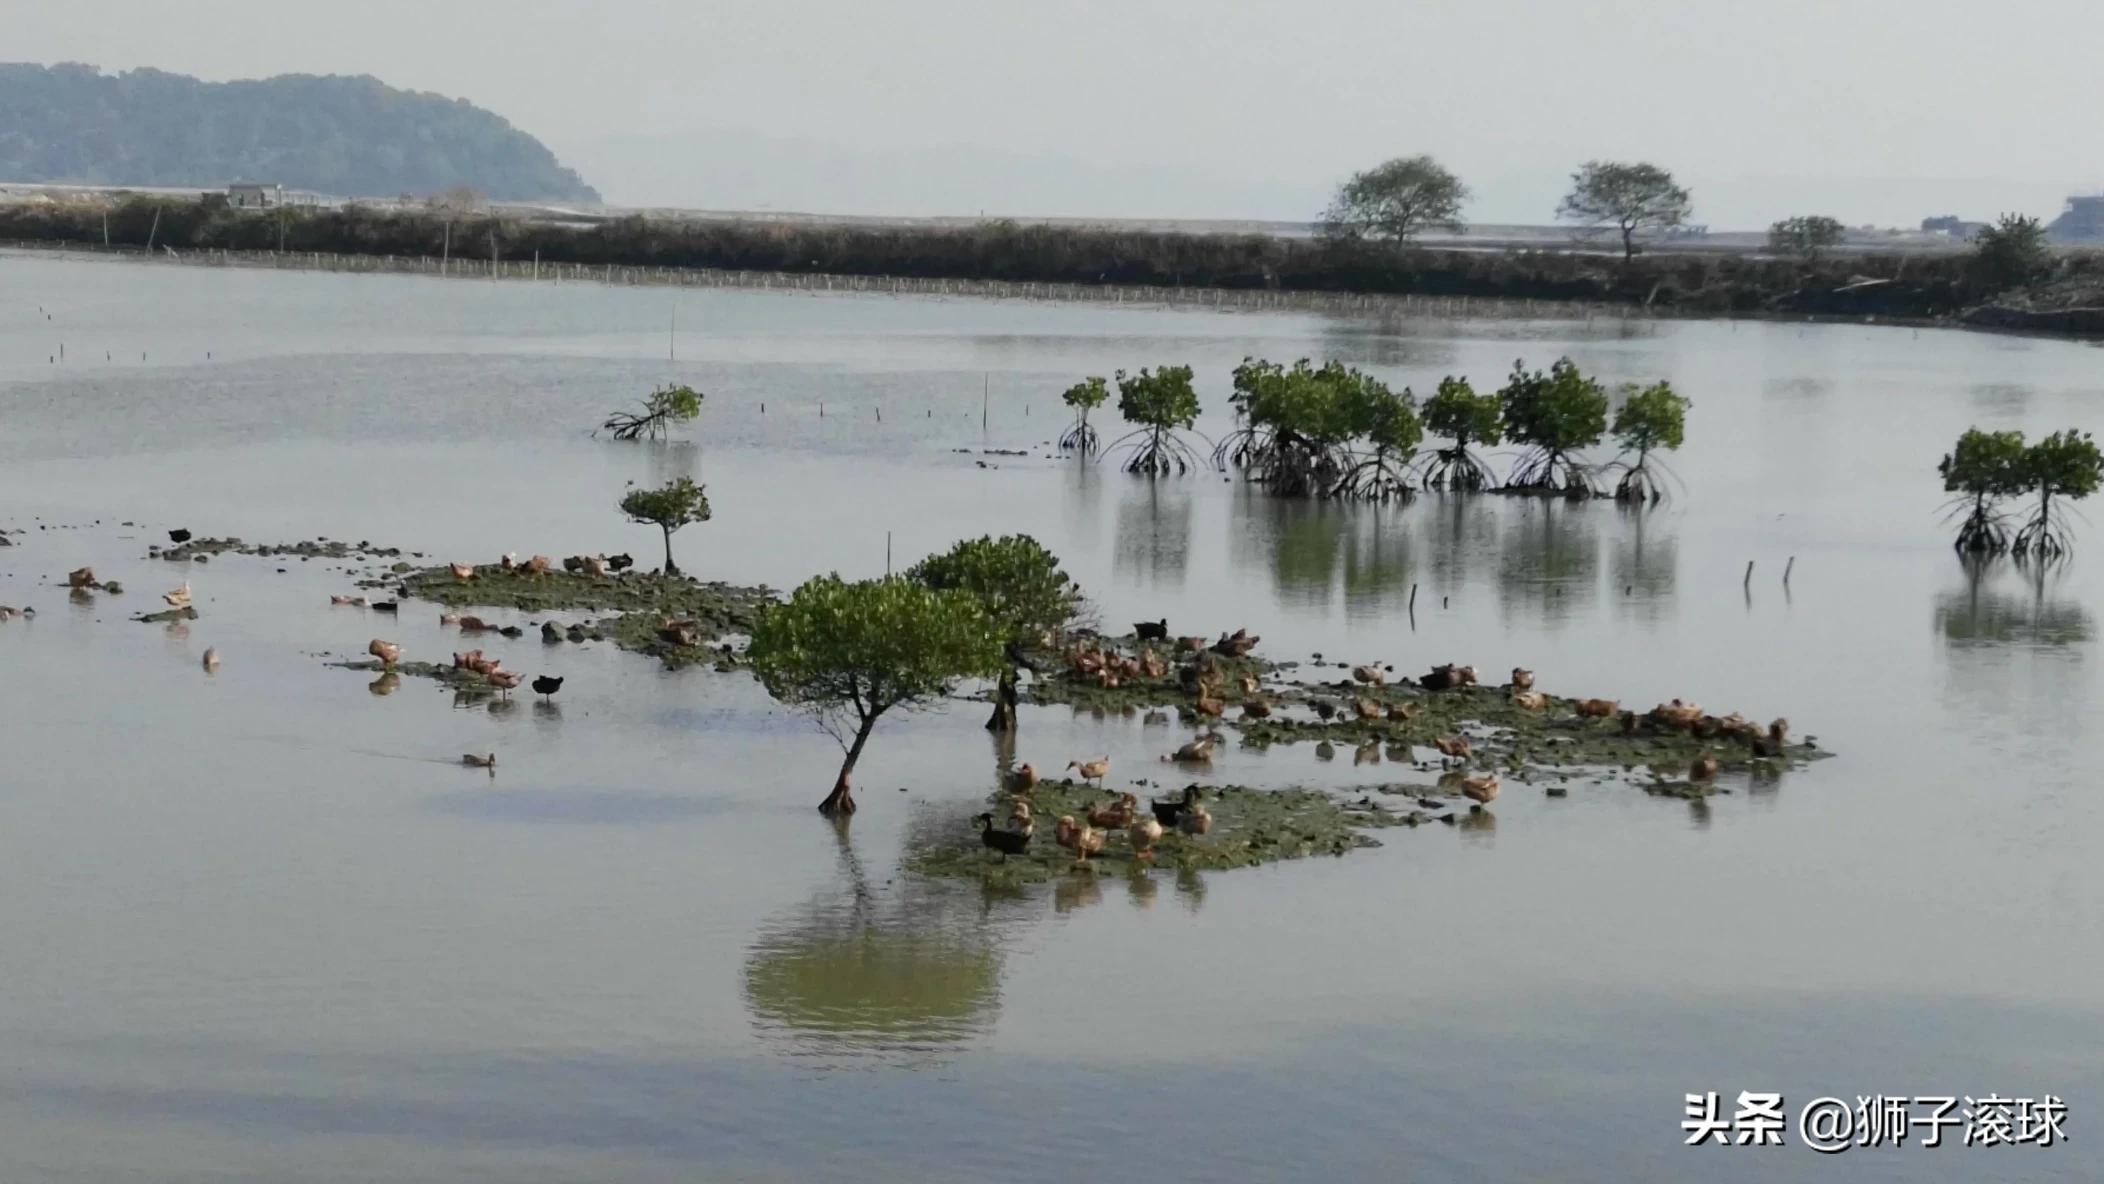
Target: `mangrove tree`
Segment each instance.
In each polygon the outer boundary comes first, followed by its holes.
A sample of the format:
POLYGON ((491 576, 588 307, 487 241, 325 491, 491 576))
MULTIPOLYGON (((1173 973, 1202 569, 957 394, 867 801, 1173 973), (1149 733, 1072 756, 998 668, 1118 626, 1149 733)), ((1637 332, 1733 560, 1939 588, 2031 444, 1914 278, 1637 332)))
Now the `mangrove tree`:
POLYGON ((926 558, 905 573, 907 578, 937 590, 962 592, 974 598, 998 632, 1005 659, 987 729, 1004 732, 1016 729, 1019 669, 1028 664, 1027 649, 1050 647, 1075 618, 1081 598, 1077 585, 1062 569, 1059 559, 1029 535, 1018 535, 962 540, 946 552, 926 558))
POLYGON ((835 574, 810 579, 783 602, 765 609, 755 626, 747 657, 771 697, 806 713, 841 745, 845 756, 834 785, 818 808, 829 816, 851 814, 857 809, 850 789, 852 773, 880 717, 894 709, 911 710, 939 704, 962 679, 994 676, 1001 664, 1002 648, 998 629, 972 594, 954 589, 936 589, 903 577, 847 582, 835 574))
POLYGON ((1143 369, 1131 377, 1121 370, 1116 373, 1120 415, 1136 428, 1106 448, 1106 457, 1124 450, 1128 455, 1122 466, 1126 472, 1153 476, 1187 472, 1199 465, 1197 455, 1178 433, 1193 430, 1201 406, 1193 385, 1193 369, 1188 366, 1164 366, 1154 370, 1143 369))

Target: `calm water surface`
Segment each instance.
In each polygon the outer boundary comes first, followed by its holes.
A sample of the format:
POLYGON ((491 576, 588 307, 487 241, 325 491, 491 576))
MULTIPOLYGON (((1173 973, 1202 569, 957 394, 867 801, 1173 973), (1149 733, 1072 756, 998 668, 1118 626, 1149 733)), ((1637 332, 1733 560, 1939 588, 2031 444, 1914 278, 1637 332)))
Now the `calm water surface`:
MULTIPOLYGON (((1943 542, 1934 459, 1965 426, 2099 427, 2104 370, 2082 344, 1880 328, 1711 323, 1447 322, 344 277, 0 257, 0 528, 0 601, 41 611, 0 626, 0 1159, 8 1179, 73 1181, 1162 1179, 2037 1180, 2103 1176, 2104 895, 2094 528, 2079 559, 2049 574, 1962 570, 1943 542), (392 635, 414 655, 451 647, 426 607, 392 622, 326 606, 340 565, 227 558, 189 572, 203 617, 183 631, 128 622, 180 577, 143 553, 170 526, 273 542, 327 534, 466 558, 657 547, 612 509, 626 483, 704 479, 717 516, 677 536, 683 565, 707 577, 789 586, 822 569, 869 576, 983 531, 1030 531, 1059 552, 1109 623, 1167 615, 1180 633, 1251 627, 1272 656, 1533 667, 1550 690, 1785 715, 1843 757, 1695 805, 1605 786, 1553 800, 1517 785, 1473 828, 1388 833, 1379 851, 1222 875, 1080 882, 1004 896, 901 876, 900 852, 983 797, 999 758, 974 707, 886 722, 862 765, 865 807, 845 836, 814 815, 838 751, 741 676, 666 672, 610 648, 497 643, 510 665, 569 677, 557 703, 468 710, 414 679, 386 697, 322 659, 392 635), (1452 372, 1484 385, 1565 354, 1611 381, 1668 379, 1694 400, 1679 497, 1658 511, 1425 497, 1402 509, 1281 503, 1211 473, 1153 484, 1046 458, 1062 388, 1087 373, 1192 362, 1218 434, 1232 365, 1245 356, 1338 358, 1424 392, 1452 372), (2052 1149, 1928 1150, 1682 1149, 1684 1092, 2064 1095, 2072 1142, 2052 1149), (624 447, 587 435, 606 410, 668 379, 709 392, 693 443, 624 447), (56 584, 83 562, 130 591, 80 607, 56 584), (451 762, 494 748, 496 779, 451 762)), ((1126 775, 1150 775, 1170 730, 1028 709, 1016 751, 1042 768, 1108 752, 1126 775)), ((1394 776, 1296 748, 1219 760, 1219 780, 1350 785, 1394 776)))

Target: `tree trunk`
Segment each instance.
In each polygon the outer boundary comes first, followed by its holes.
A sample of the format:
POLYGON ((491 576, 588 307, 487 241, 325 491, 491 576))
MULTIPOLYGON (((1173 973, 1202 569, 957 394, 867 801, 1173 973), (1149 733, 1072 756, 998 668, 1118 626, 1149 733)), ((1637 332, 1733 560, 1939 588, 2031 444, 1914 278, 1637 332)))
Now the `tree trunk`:
POLYGON ((876 723, 877 715, 872 713, 864 717, 848 750, 832 790, 819 807, 820 812, 830 817, 853 814, 857 808, 851 793, 850 778, 863 749, 876 723))
POLYGON ((993 710, 985 726, 988 731, 1013 733, 1017 728, 1018 684, 1018 673, 1011 665, 1001 676, 997 687, 993 710))
POLYGON ((1625 250, 1625 262, 1633 258, 1634 252, 1633 232, 1636 227, 1632 224, 1626 224, 1622 226, 1621 232, 1625 250))
POLYGON ((671 528, 660 526, 664 536, 665 559, 664 572, 667 576, 676 576, 681 574, 672 557, 671 540, 671 528))

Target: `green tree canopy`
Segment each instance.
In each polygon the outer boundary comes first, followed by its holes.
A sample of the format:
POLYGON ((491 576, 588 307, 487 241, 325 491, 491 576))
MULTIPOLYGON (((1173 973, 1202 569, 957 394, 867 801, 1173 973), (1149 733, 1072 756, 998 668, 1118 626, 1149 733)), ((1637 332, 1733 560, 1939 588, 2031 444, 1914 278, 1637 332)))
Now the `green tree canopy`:
POLYGON ((1424 484, 1429 488, 1462 491, 1478 491, 1496 486, 1496 478, 1487 463, 1471 451, 1471 445, 1495 446, 1503 440, 1503 406, 1499 394, 1476 392, 1466 379, 1447 375, 1422 410, 1427 430, 1452 441, 1450 446, 1436 450, 1424 466, 1424 484))
POLYGON ((1558 360, 1548 372, 1529 372, 1517 361, 1509 383, 1500 393, 1505 438, 1532 450, 1515 468, 1511 482, 1519 487, 1586 489, 1582 468, 1571 454, 1598 443, 1607 428, 1609 395, 1600 383, 1583 375, 1569 358, 1558 360))
POLYGON ((2050 270, 2052 261, 2043 226, 2037 218, 2005 213, 1996 223, 1981 230, 1976 237, 1972 265, 1976 283, 1989 292, 2026 285, 2043 277, 2050 270))
POLYGON ((1457 446, 1465 448, 1473 444, 1495 446, 1502 441, 1502 405, 1498 395, 1490 393, 1478 394, 1466 379, 1449 376, 1441 381, 1434 395, 1424 403, 1423 413, 1426 428, 1435 435, 1453 440, 1457 446))
POLYGON ((1988 432, 1975 428, 1967 431, 1958 440, 1952 452, 1945 454, 1938 466, 1946 492, 1980 498, 1993 498, 2020 492, 2026 487, 2024 435, 2019 431, 1988 432))
POLYGON ((1663 488, 1650 469, 1650 453, 1655 450, 1677 450, 1683 443, 1688 400, 1674 391, 1668 382, 1662 381, 1643 387, 1628 383, 1623 389, 1623 400, 1614 417, 1612 431, 1623 451, 1637 454, 1633 462, 1617 460, 1624 473, 1614 492, 1618 501, 1655 502, 1663 495, 1663 488))
POLYGON ((1073 385, 1062 394, 1062 402, 1074 409, 1085 419, 1088 412, 1106 402, 1108 397, 1107 382, 1102 376, 1091 376, 1073 385))
POLYGON ((764 610, 755 626, 748 656, 763 686, 778 701, 808 713, 842 745, 846 755, 834 787, 819 809, 830 815, 854 812, 849 778, 880 716, 895 708, 910 710, 938 703, 960 679, 994 676, 1002 665, 1001 631, 970 592, 935 588, 901 577, 850 582, 829 574, 805 582, 786 601, 764 610))
POLYGON ((666 558, 664 568, 667 575, 679 574, 671 552, 671 535, 685 525, 711 520, 712 513, 705 489, 688 478, 683 477, 659 489, 632 488, 623 498, 619 508, 634 522, 658 525, 663 533, 666 558))
POLYGON ((686 385, 670 385, 655 390, 643 400, 639 411, 616 411, 603 422, 601 430, 610 432, 617 439, 631 440, 646 437, 655 440, 667 435, 672 424, 690 422, 699 416, 703 394, 686 385))
POLYGON ((2008 535, 1998 501, 2025 491, 2027 451, 2021 431, 1988 432, 1973 428, 1964 433, 1937 466, 1946 492, 1956 495, 1949 506, 1951 517, 1963 516, 1955 544, 1961 552, 1999 552, 2008 545, 2008 535))
POLYGON ((1792 255, 1807 259, 1814 259, 1841 242, 1845 228, 1837 219, 1819 215, 1791 217, 1772 223, 1768 236, 1768 249, 1775 253, 1792 255))
POLYGON ((2096 492, 2104 472, 2104 459, 2089 433, 2071 429, 2052 434, 2026 450, 2020 469, 2024 489, 2053 496, 2079 499, 2096 492))
POLYGON ((2038 498, 2032 514, 2014 536, 2013 549, 2020 556, 2033 552, 2045 557, 2056 557, 2070 548, 2071 534, 2058 501, 2079 500, 2095 492, 2104 478, 2104 457, 2088 433, 2069 430, 2054 433, 2026 450, 2019 471, 2025 490, 2038 498))
POLYGON ((1625 386, 1623 402, 1615 413, 1611 430, 1620 446, 1641 456, 1654 449, 1677 450, 1684 441, 1685 414, 1690 401, 1675 392, 1668 382, 1662 381, 1646 387, 1625 386))
POLYGON ((1080 599, 1079 589, 1061 566, 1059 559, 1028 534, 998 537, 987 536, 961 541, 944 553, 928 557, 907 571, 907 577, 934 589, 962 591, 974 597, 1000 630, 1005 642, 1021 646, 1042 646, 1047 636, 1064 630, 1074 618, 1080 599))
POLYGON ((1116 372, 1120 415, 1137 429, 1109 449, 1114 452, 1130 441, 1132 453, 1124 466, 1127 471, 1151 475, 1189 471, 1197 462, 1189 447, 1175 435, 1176 431, 1194 429, 1201 406, 1193 384, 1194 371, 1188 366, 1164 366, 1154 370, 1143 369, 1129 377, 1123 370, 1116 372))
POLYGON ((944 553, 926 558, 907 572, 907 577, 934 589, 962 591, 974 597, 998 629, 1009 661, 1002 674, 988 728, 995 731, 1013 731, 1017 725, 1017 683, 1025 649, 1047 645, 1075 619, 1080 599, 1079 589, 1061 567, 1059 560, 1029 535, 1013 535, 995 539, 990 536, 960 542, 944 553))
POLYGON ((1689 191, 1675 184, 1670 173, 1651 164, 1591 161, 1573 175, 1572 189, 1561 201, 1556 216, 1591 227, 1618 230, 1627 259, 1636 254, 1636 236, 1675 229, 1685 223, 1692 209, 1689 191))
POLYGON ((1409 242, 1428 228, 1461 229, 1460 212, 1469 192, 1457 177, 1427 154, 1389 160, 1373 169, 1355 174, 1339 187, 1331 204, 1320 220, 1324 232, 1333 237, 1349 239, 1368 238, 1401 244, 1409 242))
POLYGON ((1067 389, 1062 396, 1062 401, 1076 412, 1076 421, 1060 438, 1059 447, 1064 450, 1079 450, 1084 457, 1097 451, 1099 441, 1096 431, 1088 422, 1089 413, 1108 399, 1107 381, 1099 376, 1091 376, 1067 389))
POLYGON ((1187 366, 1164 366, 1154 370, 1143 368, 1135 375, 1129 376, 1122 370, 1115 375, 1119 391, 1119 412, 1125 420, 1139 426, 1163 429, 1192 429, 1200 412, 1200 403, 1193 384, 1194 370, 1187 366))
POLYGON ((1336 495, 1380 499, 1409 496, 1408 466, 1425 434, 1412 391, 1395 392, 1383 382, 1350 369, 1338 381, 1338 400, 1351 437, 1365 441, 1366 453, 1353 458, 1353 463, 1333 490, 1336 495))

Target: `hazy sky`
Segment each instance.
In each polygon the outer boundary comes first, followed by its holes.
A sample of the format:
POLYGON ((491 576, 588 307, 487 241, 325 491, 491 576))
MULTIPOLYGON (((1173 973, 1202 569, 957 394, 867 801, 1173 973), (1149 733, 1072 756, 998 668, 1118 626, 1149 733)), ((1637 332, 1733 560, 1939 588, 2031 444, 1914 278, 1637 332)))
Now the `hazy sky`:
POLYGON ((1589 158, 1645 158, 1672 170, 1694 190, 1697 220, 1719 229, 1755 227, 1791 213, 1828 213, 1851 223, 1912 224, 1927 214, 2055 213, 2067 193, 2104 191, 2103 5, 2094 0, 1056 0, 595 0, 0 0, 0 58, 89 62, 110 71, 147 65, 219 79, 293 72, 373 74, 394 85, 470 98, 536 135, 617 203, 895 213, 979 213, 1309 218, 1341 176, 1393 155, 1432 152, 1476 190, 1468 216, 1481 221, 1547 222, 1572 167, 1589 158))

